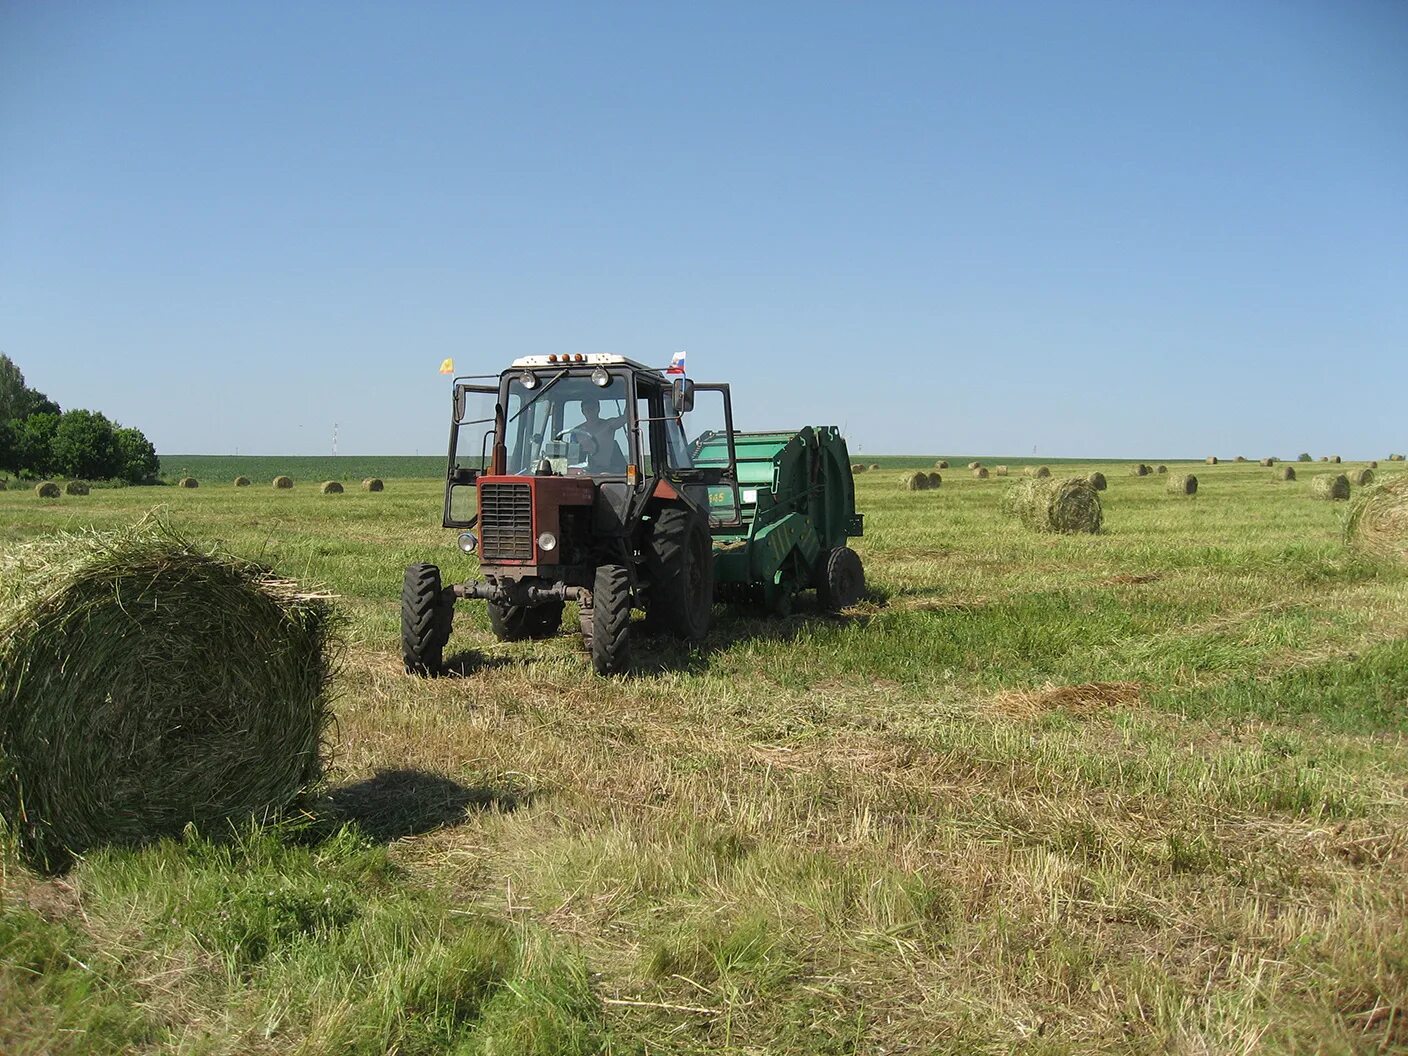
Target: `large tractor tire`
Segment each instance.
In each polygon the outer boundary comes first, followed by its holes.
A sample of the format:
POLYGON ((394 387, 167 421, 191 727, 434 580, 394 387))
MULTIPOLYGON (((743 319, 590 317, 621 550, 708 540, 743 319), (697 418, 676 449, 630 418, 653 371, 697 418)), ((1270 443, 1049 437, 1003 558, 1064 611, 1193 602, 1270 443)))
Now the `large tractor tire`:
POLYGON ((622 565, 601 565, 596 570, 589 604, 582 607, 582 627, 594 669, 600 675, 623 673, 630 665, 630 620, 632 604, 630 578, 627 568, 622 565))
POLYGON ((402 652, 406 671, 411 674, 431 676, 438 674, 443 666, 443 651, 452 630, 453 602, 445 599, 439 568, 428 564, 417 564, 407 568, 403 581, 402 604, 402 652))
POLYGON ((552 637, 560 627, 565 603, 558 601, 551 601, 532 605, 517 605, 488 602, 489 621, 493 632, 500 641, 518 641, 528 639, 540 639, 552 637))
POLYGON ((819 604, 822 608, 832 611, 838 611, 853 605, 863 597, 865 588, 863 567, 858 555, 848 547, 839 547, 823 552, 818 563, 816 584, 819 604))
POLYGON ((694 511, 680 507, 665 507, 657 516, 650 536, 647 557, 651 580, 647 619, 650 628, 687 641, 700 641, 706 636, 711 624, 714 599, 713 550, 706 517, 694 511))

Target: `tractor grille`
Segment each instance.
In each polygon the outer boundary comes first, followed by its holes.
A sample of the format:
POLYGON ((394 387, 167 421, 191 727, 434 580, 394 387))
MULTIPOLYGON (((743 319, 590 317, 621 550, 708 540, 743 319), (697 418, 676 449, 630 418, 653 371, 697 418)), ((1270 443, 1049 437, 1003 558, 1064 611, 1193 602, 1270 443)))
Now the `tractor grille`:
POLYGON ((532 561, 534 556, 531 487, 525 483, 482 483, 480 489, 480 503, 481 559, 489 561, 532 561))

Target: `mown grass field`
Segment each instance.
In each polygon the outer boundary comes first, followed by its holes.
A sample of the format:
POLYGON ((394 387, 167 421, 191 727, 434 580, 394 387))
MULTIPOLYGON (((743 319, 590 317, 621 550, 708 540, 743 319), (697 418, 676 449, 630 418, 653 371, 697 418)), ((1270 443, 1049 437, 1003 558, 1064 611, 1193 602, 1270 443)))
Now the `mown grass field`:
POLYGON ((459 578, 476 571, 439 526, 440 488, 433 479, 390 479, 384 494, 317 495, 312 474, 207 463, 200 490, 128 488, 46 502, 14 490, 0 495, 0 546, 60 528, 129 522, 160 503, 174 525, 338 592, 348 623, 332 794, 309 824, 95 855, 61 878, 37 877, 6 857, 0 913, 0 1052, 470 1053, 1388 1052, 1408 1049, 1408 575, 1361 559, 1341 541, 1344 504, 1311 499, 1308 479, 1331 468, 1300 464, 1301 481, 1281 484, 1257 465, 1168 465, 1200 477, 1196 498, 1166 495, 1162 476, 1132 477, 1126 464, 1080 464, 1109 475, 1100 536, 1030 535, 1002 517, 999 498, 1019 477, 974 480, 955 467, 933 493, 898 490, 899 458, 857 478, 871 598, 837 618, 802 607, 782 622, 723 608, 705 648, 646 642, 631 678, 594 679, 574 636, 506 646, 491 639, 482 609, 461 606, 451 647, 458 675, 424 682, 403 676, 396 649, 401 569, 431 559, 459 578), (290 493, 266 485, 276 471, 300 481, 290 493), (257 477, 255 488, 229 486, 236 471, 257 477))

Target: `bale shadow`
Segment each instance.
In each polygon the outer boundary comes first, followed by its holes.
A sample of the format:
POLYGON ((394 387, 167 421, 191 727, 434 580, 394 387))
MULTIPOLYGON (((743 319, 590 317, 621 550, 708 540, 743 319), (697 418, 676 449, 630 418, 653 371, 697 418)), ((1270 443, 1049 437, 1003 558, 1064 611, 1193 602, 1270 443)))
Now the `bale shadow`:
POLYGON ((320 806, 319 819, 328 829, 352 822, 371 840, 383 843, 465 823, 473 812, 491 809, 510 811, 526 804, 532 798, 529 792, 504 788, 466 786, 443 775, 412 769, 380 770, 372 777, 333 789, 320 806))

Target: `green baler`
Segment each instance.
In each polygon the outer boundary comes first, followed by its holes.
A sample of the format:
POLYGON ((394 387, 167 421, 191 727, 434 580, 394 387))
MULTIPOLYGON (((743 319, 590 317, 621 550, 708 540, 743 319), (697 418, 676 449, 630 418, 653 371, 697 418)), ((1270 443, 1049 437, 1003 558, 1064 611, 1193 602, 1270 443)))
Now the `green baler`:
MULTIPOLYGON (((846 443, 835 426, 816 426, 792 432, 733 433, 739 490, 741 524, 713 529, 714 579, 720 599, 755 601, 782 615, 790 610, 795 593, 815 586, 821 606, 839 610, 856 602, 864 592, 864 574, 859 558, 846 544, 848 538, 863 535, 863 516, 855 511, 854 485, 846 443)), ((720 436, 703 441, 697 451, 703 461, 727 458, 725 437, 720 436)))

